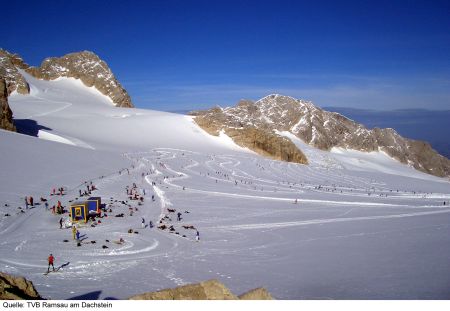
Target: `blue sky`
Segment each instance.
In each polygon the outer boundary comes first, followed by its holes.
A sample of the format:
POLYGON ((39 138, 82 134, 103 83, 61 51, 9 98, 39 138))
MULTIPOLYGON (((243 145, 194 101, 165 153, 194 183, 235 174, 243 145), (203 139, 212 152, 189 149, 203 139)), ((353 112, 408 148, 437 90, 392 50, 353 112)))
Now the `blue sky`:
POLYGON ((166 110, 198 109, 217 105, 233 105, 241 98, 256 100, 270 93, 279 93, 313 101, 320 106, 340 106, 386 110, 407 108, 450 109, 450 1, 179 1, 2 1, 2 26, 0 30, 0 47, 20 54, 30 65, 38 65, 45 57, 60 56, 73 51, 92 50, 107 62, 119 80, 128 91, 136 107, 166 110))

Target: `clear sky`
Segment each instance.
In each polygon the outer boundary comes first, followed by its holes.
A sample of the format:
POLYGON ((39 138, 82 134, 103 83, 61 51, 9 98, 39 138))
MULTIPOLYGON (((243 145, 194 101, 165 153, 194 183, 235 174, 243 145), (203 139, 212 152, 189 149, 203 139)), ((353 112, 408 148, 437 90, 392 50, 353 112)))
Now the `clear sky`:
POLYGON ((2 22, 0 33, 0 47, 19 54, 31 65, 39 65, 44 58, 82 50, 92 50, 107 62, 118 79, 128 91, 137 107, 164 110, 178 110, 210 107, 214 105, 229 106, 243 98, 256 100, 271 93, 279 93, 313 101, 320 106, 340 106, 386 110, 407 108, 450 109, 450 1, 299 1, 175 1, 171 0, 151 1, 9 1, 1 0, 2 22))

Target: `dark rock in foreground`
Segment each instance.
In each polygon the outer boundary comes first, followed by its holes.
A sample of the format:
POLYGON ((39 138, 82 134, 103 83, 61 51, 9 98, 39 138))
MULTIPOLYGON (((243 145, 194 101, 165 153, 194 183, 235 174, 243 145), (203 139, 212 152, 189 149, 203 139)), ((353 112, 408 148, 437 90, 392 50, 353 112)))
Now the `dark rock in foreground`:
POLYGON ((20 300, 24 299, 29 300, 38 300, 42 298, 36 290, 31 282, 22 277, 17 277, 4 273, 0 272, 0 300, 20 300))
POLYGON ((141 294, 130 297, 131 300, 236 300, 240 299, 245 300, 271 300, 273 299, 269 293, 263 288, 258 288, 253 290, 238 297, 233 294, 226 286, 216 280, 208 280, 208 281, 182 286, 175 288, 141 294))

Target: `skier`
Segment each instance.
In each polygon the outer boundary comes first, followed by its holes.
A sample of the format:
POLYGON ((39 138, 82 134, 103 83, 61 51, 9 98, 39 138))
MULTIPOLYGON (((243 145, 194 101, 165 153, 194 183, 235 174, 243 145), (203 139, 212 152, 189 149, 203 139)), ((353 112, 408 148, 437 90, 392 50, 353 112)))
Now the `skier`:
POLYGON ((145 228, 145 220, 146 219, 142 218, 141 227, 144 228, 145 228))
POLYGON ((76 234, 76 239, 78 243, 80 239, 80 233, 77 229, 76 234))
POLYGON ((48 270, 47 274, 48 273, 50 272, 49 268, 50 270, 50 266, 52 266, 54 272, 55 271, 54 264, 54 258, 52 254, 50 254, 50 256, 48 258, 48 270))
POLYGON ((59 222, 60 226, 60 229, 62 229, 63 222, 63 218, 60 218, 59 222))
POLYGON ((199 232, 197 229, 196 234, 196 241, 198 242, 200 239, 199 232))
POLYGON ((26 209, 28 209, 28 204, 29 206, 28 202, 28 198, 26 195, 25 199, 26 209))
POLYGON ((33 198, 31 195, 29 199, 30 200, 30 204, 33 208, 34 206, 33 202, 33 198))
POLYGON ((179 211, 177 214, 177 220, 180 221, 181 221, 181 215, 182 215, 179 211))
POLYGON ((152 195, 152 201, 155 201, 155 197, 156 196, 152 195))
POLYGON ((153 223, 150 219, 149 224, 149 228, 153 228, 153 223))
POLYGON ((75 225, 73 225, 72 228, 72 232, 73 240, 77 239, 76 238, 76 236, 77 230, 75 225))

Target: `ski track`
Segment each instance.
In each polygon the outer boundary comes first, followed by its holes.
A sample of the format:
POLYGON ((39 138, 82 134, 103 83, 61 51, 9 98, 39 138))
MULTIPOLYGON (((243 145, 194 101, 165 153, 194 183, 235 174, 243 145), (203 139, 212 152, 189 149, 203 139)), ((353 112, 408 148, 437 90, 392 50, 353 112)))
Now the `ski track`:
POLYGON ((321 224, 325 224, 341 222, 358 221, 368 220, 391 219, 408 217, 423 216, 429 215, 446 213, 450 213, 450 208, 449 210, 425 212, 409 213, 390 215, 377 216, 357 217, 342 218, 326 219, 317 219, 313 220, 292 222, 274 223, 266 223, 252 224, 223 226, 211 227, 206 229, 231 230, 240 230, 263 229, 284 228, 286 227, 299 226, 321 224))

